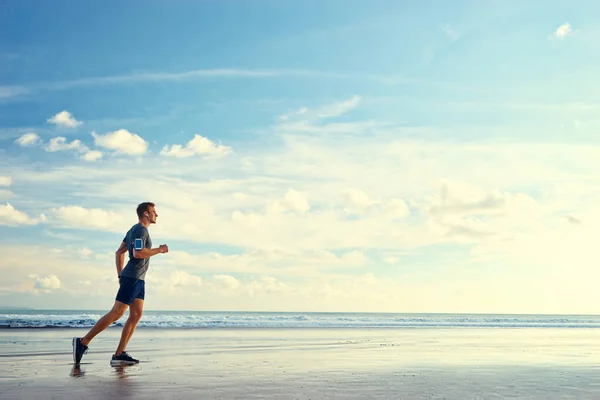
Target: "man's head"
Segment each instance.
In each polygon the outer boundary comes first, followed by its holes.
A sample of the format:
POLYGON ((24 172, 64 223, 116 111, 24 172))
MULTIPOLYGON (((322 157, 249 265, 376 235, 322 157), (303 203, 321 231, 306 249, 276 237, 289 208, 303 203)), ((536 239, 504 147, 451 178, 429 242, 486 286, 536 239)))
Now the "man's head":
POLYGON ((156 219, 158 215, 155 210, 155 204, 151 202, 145 202, 139 204, 136 211, 140 221, 145 220, 150 224, 156 223, 156 219))

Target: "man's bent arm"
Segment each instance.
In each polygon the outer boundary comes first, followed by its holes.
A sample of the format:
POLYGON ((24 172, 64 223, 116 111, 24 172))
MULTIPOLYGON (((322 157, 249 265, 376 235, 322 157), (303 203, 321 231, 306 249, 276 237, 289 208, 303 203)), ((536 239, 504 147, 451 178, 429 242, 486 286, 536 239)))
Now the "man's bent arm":
POLYGON ((159 254, 165 252, 161 247, 157 247, 159 248, 155 248, 151 249, 145 248, 141 250, 134 250, 133 255, 136 258, 149 258, 157 254, 159 254))
POLYGON ((124 265, 124 255, 128 250, 127 251, 127 246, 125 242, 122 242, 120 246, 115 253, 115 260, 117 272, 117 275, 120 276, 122 269, 123 271, 124 265))

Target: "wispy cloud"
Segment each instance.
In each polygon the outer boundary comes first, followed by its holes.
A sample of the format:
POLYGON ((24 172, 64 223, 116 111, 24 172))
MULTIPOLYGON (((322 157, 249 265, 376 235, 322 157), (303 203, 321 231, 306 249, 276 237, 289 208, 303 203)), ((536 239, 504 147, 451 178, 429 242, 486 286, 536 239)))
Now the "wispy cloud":
POLYGON ((299 120, 297 119, 305 120, 322 119, 336 117, 344 114, 358 106, 361 100, 360 96, 355 95, 348 99, 340 102, 328 104, 316 109, 311 110, 305 107, 299 109, 279 116, 278 118, 280 121, 299 120))
POLYGON ((321 118, 329 118, 339 116, 353 109, 358 105, 360 101, 360 96, 354 95, 353 97, 345 101, 326 106, 317 111, 316 117, 321 118))
POLYGON ((286 134, 291 133, 305 134, 309 133, 316 134, 326 134, 330 135, 341 134, 354 134, 361 133, 376 125, 373 121, 347 122, 329 122, 330 119, 344 115, 348 113, 359 105, 361 101, 361 96, 355 95, 348 99, 338 102, 331 103, 317 108, 310 109, 306 107, 277 116, 278 123, 275 127, 276 131, 286 134))
POLYGON ((318 74, 310 71, 297 70, 241 69, 220 68, 216 69, 201 69, 178 72, 136 72, 128 74, 83 78, 53 82, 44 82, 16 85, 0 86, 0 101, 5 100, 41 91, 59 91, 82 87, 87 87, 133 83, 148 83, 171 82, 196 79, 235 78, 268 78, 286 76, 304 76, 318 74))
POLYGON ((185 81, 215 79, 232 79, 236 78, 255 79, 290 78, 304 78, 325 79, 358 80, 391 85, 404 84, 437 84, 433 82, 411 79, 402 76, 362 73, 351 73, 319 70, 297 69, 242 69, 219 68, 215 69, 201 69, 178 72, 136 72, 128 74, 82 78, 52 82, 34 82, 26 84, 9 86, 0 86, 0 100, 9 100, 16 97, 42 91, 60 91, 78 88, 110 85, 129 84, 159 83, 185 81))
POLYGON ((27 87, 23 86, 0 86, 0 101, 6 100, 15 97, 22 95, 28 94, 31 90, 27 87))
MULTIPOLYGON (((290 70, 267 70, 235 69, 221 68, 223 69, 200 69, 181 72, 175 72, 171 73, 163 72, 143 72, 121 75, 78 79, 62 83, 68 86, 83 86, 122 83, 157 82, 186 80, 198 78, 232 78, 239 77, 254 78, 275 77, 290 74, 290 70)), ((55 84, 60 86, 60 83, 55 84)))

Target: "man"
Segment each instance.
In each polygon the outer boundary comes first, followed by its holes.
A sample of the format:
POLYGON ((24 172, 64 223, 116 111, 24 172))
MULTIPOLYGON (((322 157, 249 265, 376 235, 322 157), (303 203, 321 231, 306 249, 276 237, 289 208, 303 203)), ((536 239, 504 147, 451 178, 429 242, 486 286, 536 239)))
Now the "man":
POLYGON ((145 202, 138 205, 136 212, 139 220, 128 232, 117 250, 115 259, 120 285, 113 308, 109 312, 96 322, 95 326, 82 338, 73 338, 73 356, 75 364, 79 364, 83 355, 87 352, 89 344, 93 338, 123 316, 129 306, 130 312, 129 316, 123 328, 120 341, 116 351, 111 360, 111 365, 131 365, 139 362, 124 351, 142 315, 145 292, 145 276, 149 266, 149 258, 155 255, 168 252, 168 246, 164 244, 152 249, 152 242, 149 235, 148 227, 156 222, 157 214, 155 208, 155 204, 151 202, 145 202), (129 261, 123 269, 125 252, 129 252, 129 261))

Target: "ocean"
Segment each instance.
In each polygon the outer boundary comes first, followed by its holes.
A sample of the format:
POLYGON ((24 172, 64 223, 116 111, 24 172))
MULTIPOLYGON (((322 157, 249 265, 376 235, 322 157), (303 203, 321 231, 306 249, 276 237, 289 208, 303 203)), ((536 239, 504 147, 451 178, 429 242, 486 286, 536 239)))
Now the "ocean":
MULTIPOLYGON (((214 328, 400 328, 458 328, 469 327, 492 328, 600 328, 600 316, 594 315, 520 315, 498 314, 419 314, 385 313, 335 313, 313 312, 213 312, 191 311, 150 311, 146 311, 138 325, 138 329, 151 328, 182 328, 191 329, 214 328)), ((106 311, 87 310, 0 309, 0 328, 10 329, 35 328, 90 328, 106 311)), ((126 313, 123 318, 115 322, 112 326, 123 326, 127 317, 126 313)))

